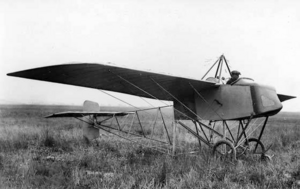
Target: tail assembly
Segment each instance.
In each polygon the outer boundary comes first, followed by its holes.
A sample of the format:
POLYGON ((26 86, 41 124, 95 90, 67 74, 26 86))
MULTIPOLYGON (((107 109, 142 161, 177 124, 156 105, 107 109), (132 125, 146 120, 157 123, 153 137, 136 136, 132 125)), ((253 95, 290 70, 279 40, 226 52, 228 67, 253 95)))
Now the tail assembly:
POLYGON ((100 111, 100 107, 98 103, 92 101, 86 100, 85 102, 84 100, 83 107, 83 111, 88 111, 86 112, 92 111, 96 111, 94 112, 100 111))

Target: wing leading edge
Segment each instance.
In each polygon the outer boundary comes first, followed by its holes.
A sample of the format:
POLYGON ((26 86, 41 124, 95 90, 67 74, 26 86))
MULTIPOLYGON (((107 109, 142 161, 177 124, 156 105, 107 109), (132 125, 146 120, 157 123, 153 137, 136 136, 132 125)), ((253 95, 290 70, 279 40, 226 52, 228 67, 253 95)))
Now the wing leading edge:
POLYGON ((52 82, 71 85, 117 92, 144 97, 149 98, 163 100, 174 100, 174 97, 178 98, 178 97, 190 95, 194 93, 194 88, 199 91, 211 87, 218 86, 215 83, 168 75, 149 72, 130 69, 109 65, 90 63, 82 63, 78 64, 66 64, 50 66, 26 70, 7 74, 8 76, 12 76, 30 79, 52 82))

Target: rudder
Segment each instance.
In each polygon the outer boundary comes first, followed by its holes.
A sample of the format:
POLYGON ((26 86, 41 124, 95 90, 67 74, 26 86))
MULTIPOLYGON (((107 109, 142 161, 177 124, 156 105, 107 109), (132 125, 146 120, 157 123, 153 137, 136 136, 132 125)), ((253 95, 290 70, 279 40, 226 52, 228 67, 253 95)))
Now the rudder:
MULTIPOLYGON (((99 137, 100 136, 99 129, 98 129, 94 127, 95 123, 94 122, 96 118, 92 115, 87 116, 83 117, 84 122, 83 123, 82 127, 83 131, 83 137, 89 141, 90 142, 95 139, 99 137)), ((86 100, 83 104, 83 111, 101 112, 100 111, 100 107, 98 103, 91 101, 86 100)))
POLYGON ((86 100, 85 102, 84 100, 83 107, 83 111, 100 111, 100 107, 98 103, 92 101, 86 100))

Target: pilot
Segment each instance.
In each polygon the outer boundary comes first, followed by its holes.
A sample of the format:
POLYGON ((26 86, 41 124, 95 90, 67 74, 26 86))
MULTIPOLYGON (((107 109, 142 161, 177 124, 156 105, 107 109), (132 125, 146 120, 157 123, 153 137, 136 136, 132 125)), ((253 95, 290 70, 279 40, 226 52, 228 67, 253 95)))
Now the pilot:
POLYGON ((231 72, 231 78, 228 80, 226 84, 232 84, 236 81, 238 80, 240 73, 241 72, 235 70, 231 72))

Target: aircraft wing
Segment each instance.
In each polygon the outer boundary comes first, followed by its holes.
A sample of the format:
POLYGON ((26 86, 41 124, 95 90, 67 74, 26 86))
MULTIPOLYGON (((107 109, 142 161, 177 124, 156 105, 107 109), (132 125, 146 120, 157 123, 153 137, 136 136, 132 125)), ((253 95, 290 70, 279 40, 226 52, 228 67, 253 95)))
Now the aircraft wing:
POLYGON ((77 64, 66 64, 43 67, 6 74, 12 76, 30 79, 59 83, 104 90, 118 92, 133 95, 155 99, 166 100, 174 100, 174 97, 184 96, 193 94, 194 90, 191 85, 199 91, 211 87, 217 86, 216 84, 211 82, 185 78, 165 74, 161 74, 119 67, 110 65, 90 63, 81 63, 77 64))
POLYGON ((64 117, 82 117, 90 115, 103 116, 123 116, 133 113, 131 112, 97 112, 75 111, 67 111, 65 112, 61 112, 49 115, 44 118, 64 117))

